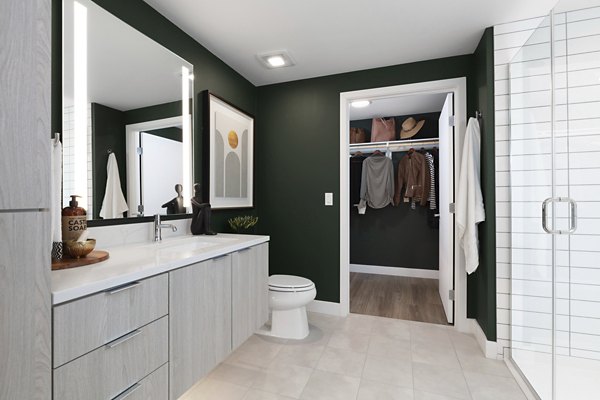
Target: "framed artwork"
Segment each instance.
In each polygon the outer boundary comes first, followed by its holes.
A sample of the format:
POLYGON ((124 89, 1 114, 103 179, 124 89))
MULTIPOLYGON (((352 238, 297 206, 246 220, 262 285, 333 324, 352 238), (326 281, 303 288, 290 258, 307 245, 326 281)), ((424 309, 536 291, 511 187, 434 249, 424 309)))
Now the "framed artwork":
POLYGON ((246 113, 212 93, 207 91, 203 93, 204 113, 204 177, 204 197, 211 205, 213 209, 238 208, 244 208, 253 207, 253 171, 254 117, 246 113))

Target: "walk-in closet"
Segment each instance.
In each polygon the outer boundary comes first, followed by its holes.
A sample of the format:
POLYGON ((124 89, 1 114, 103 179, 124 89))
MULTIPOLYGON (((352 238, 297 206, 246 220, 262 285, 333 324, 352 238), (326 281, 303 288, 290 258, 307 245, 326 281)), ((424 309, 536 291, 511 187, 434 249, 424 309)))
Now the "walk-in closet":
POLYGON ((453 240, 454 224, 449 205, 454 197, 453 188, 454 162, 453 157, 453 95, 445 93, 403 95, 389 98, 366 99, 360 103, 350 105, 349 186, 350 210, 349 214, 350 240, 350 312, 354 313, 441 324, 453 323, 454 311, 451 300, 454 275, 453 254, 454 244, 453 240))

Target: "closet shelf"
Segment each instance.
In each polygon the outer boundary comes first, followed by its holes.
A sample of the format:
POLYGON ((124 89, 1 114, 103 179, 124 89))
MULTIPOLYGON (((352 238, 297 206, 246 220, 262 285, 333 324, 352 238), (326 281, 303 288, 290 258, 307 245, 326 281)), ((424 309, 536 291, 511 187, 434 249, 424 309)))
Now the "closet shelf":
POLYGON ((382 152, 389 151, 395 152, 400 151, 406 151, 411 148, 421 149, 422 148, 429 149, 439 146, 439 139, 435 138, 429 138, 425 139, 401 140, 396 141, 380 142, 357 143, 349 145, 350 155, 354 154, 359 151, 363 153, 373 152, 377 150, 382 152))

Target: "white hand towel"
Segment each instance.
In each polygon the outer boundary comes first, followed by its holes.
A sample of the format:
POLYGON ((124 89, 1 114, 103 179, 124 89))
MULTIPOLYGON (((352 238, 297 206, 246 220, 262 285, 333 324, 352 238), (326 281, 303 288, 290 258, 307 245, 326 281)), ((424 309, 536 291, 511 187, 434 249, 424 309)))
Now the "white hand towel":
POLYGON ((478 121, 474 118, 470 118, 468 124, 463 149, 460 174, 458 186, 458 194, 456 204, 456 219, 458 226, 458 239, 464 251, 466 260, 466 271, 469 275, 476 270, 479 264, 478 237, 477 224, 485 220, 485 213, 480 182, 480 129, 478 121))
POLYGON ((58 138, 58 137, 51 140, 51 209, 51 222, 52 242, 62 242, 61 218, 62 198, 61 192, 62 186, 62 144, 58 138))
POLYGON ((105 194, 99 216, 105 219, 116 218, 123 218, 123 212, 129 211, 129 209, 121 189, 121 186, 117 162, 114 153, 110 153, 108 158, 107 169, 107 180, 105 194))

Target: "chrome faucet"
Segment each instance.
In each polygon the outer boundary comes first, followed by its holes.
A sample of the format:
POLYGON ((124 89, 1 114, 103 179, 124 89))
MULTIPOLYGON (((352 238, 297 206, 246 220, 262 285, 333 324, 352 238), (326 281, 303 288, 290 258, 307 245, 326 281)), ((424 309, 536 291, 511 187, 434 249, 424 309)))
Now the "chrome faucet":
POLYGON ((161 218, 160 214, 155 214, 154 219, 154 241, 159 243, 162 239, 162 228, 171 228, 173 232, 177 232, 177 228, 175 225, 171 224, 162 224, 161 222, 161 218))

